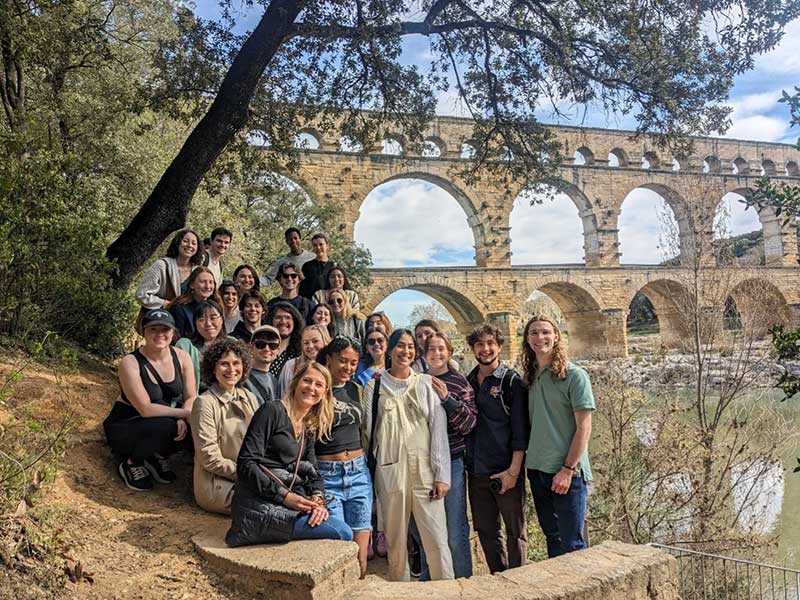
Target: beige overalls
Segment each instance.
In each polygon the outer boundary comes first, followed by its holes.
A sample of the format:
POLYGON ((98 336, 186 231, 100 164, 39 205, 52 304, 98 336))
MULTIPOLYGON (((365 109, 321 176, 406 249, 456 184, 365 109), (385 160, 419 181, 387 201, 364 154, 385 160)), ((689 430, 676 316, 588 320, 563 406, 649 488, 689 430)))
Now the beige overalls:
POLYGON ((427 420, 421 411, 416 394, 416 376, 412 376, 409 386, 401 396, 397 397, 381 393, 375 435, 375 448, 377 463, 375 478, 375 488, 381 506, 388 549, 389 579, 396 581, 410 581, 407 548, 408 527, 412 513, 419 530, 432 580, 453 579, 454 575, 446 527, 446 516, 443 499, 431 500, 428 493, 433 489, 434 477, 430 462, 430 429, 427 420))

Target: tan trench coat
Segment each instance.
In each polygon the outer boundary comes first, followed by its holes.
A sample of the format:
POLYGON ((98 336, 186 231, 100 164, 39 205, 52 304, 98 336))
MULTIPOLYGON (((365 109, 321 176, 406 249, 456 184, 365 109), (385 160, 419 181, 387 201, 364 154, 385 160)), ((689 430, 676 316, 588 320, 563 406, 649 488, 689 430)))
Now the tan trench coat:
POLYGON ((240 387, 235 388, 234 393, 226 393, 215 384, 194 401, 190 420, 195 452, 193 482, 195 499, 198 505, 208 511, 230 515, 231 504, 236 476, 236 462, 242 442, 253 415, 260 405, 253 393, 240 387))

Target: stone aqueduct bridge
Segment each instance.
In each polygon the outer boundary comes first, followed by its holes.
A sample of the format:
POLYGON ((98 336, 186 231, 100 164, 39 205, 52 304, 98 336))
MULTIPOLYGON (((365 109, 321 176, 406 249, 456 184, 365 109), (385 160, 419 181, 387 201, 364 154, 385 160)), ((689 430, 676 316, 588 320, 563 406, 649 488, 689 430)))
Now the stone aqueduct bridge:
MULTIPOLYGON (((583 227, 584 264, 519 266, 510 265, 510 215, 522 183, 487 177, 469 187, 457 173, 463 168, 462 151, 469 142, 473 123, 467 119, 440 116, 432 122, 424 141, 435 152, 413 155, 401 149, 408 147, 402 136, 389 133, 384 137, 398 142, 399 154, 383 154, 376 147, 357 152, 343 152, 340 139, 310 128, 301 131, 314 137, 319 148, 301 153, 298 182, 313 197, 337 203, 343 208, 343 229, 351 235, 363 201, 375 186, 397 179, 414 178, 434 183, 449 192, 463 208, 474 237, 476 267, 373 269, 371 286, 362 292, 362 308, 370 309, 399 288, 423 291, 443 303, 463 331, 486 319, 496 323, 509 334, 505 352, 513 353, 522 304, 534 289, 546 293, 559 305, 566 319, 572 354, 626 355, 627 349, 625 326, 629 303, 639 289, 648 296, 657 312, 663 344, 669 346, 677 343, 686 332, 673 298, 680 279, 673 268, 621 265, 617 225, 623 200, 635 188, 651 189, 661 195, 675 213, 683 253, 691 252, 691 240, 712 236, 711 223, 718 203, 728 191, 748 195, 762 173, 793 183, 800 183, 800 151, 789 145, 713 138, 694 138, 693 156, 662 155, 646 136, 634 140, 630 131, 553 126, 565 156, 576 156, 559 167, 559 186, 576 204, 583 227), (706 225, 692 226, 700 212, 706 225)), ((800 314, 796 229, 767 209, 758 214, 764 236, 765 267, 739 268, 733 275, 743 295, 752 281, 764 280, 791 319, 800 314)), ((557 227, 559 223, 547 223, 542 226, 557 227)))

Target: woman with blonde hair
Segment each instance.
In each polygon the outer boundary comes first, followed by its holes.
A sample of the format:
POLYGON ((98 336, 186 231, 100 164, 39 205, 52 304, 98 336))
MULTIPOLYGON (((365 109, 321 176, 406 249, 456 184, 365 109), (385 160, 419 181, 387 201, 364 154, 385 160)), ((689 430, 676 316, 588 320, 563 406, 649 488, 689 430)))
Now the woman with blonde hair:
POLYGON ((242 444, 237 463, 237 483, 232 506, 232 525, 226 536, 226 543, 230 546, 285 542, 297 539, 337 539, 350 541, 354 538, 351 528, 342 520, 329 514, 337 500, 333 498, 326 500, 323 493, 324 482, 319 470, 314 448, 316 439, 329 439, 334 413, 331 375, 326 367, 312 361, 299 368, 292 378, 288 389, 280 402, 267 402, 255 413, 242 444))
POLYGON ((301 356, 288 360, 281 371, 277 386, 277 396, 281 398, 284 390, 288 389, 290 381, 294 373, 298 369, 304 364, 315 360, 319 351, 330 343, 331 337, 328 332, 327 327, 323 325, 314 324, 304 327, 301 334, 301 356))
POLYGON ((327 303, 330 307, 332 312, 332 323, 334 331, 334 336, 339 335, 351 338, 361 343, 364 337, 365 329, 365 324, 364 320, 352 307, 344 290, 329 290, 327 297, 327 303))
POLYGON ((528 403, 531 426, 530 439, 526 455, 527 472, 538 520, 546 538, 549 558, 584 548, 583 527, 586 499, 586 482, 592 479, 587 449, 591 428, 591 417, 595 404, 589 377, 585 370, 569 361, 558 324, 548 316, 535 315, 527 323, 524 330, 521 364, 525 383, 529 386, 528 403))

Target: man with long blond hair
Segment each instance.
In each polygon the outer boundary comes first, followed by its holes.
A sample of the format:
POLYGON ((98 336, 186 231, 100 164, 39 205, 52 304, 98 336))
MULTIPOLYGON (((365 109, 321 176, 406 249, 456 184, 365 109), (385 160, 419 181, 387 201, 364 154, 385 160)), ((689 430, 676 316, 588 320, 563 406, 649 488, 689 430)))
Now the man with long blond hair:
POLYGON ((529 386, 528 407, 532 427, 527 452, 526 465, 538 521, 546 537, 548 554, 550 558, 586 547, 583 531, 586 502, 586 482, 592 479, 587 448, 591 430, 591 416, 595 406, 590 380, 585 370, 569 361, 558 324, 548 316, 534 315, 525 326, 521 362, 525 383, 529 386))

